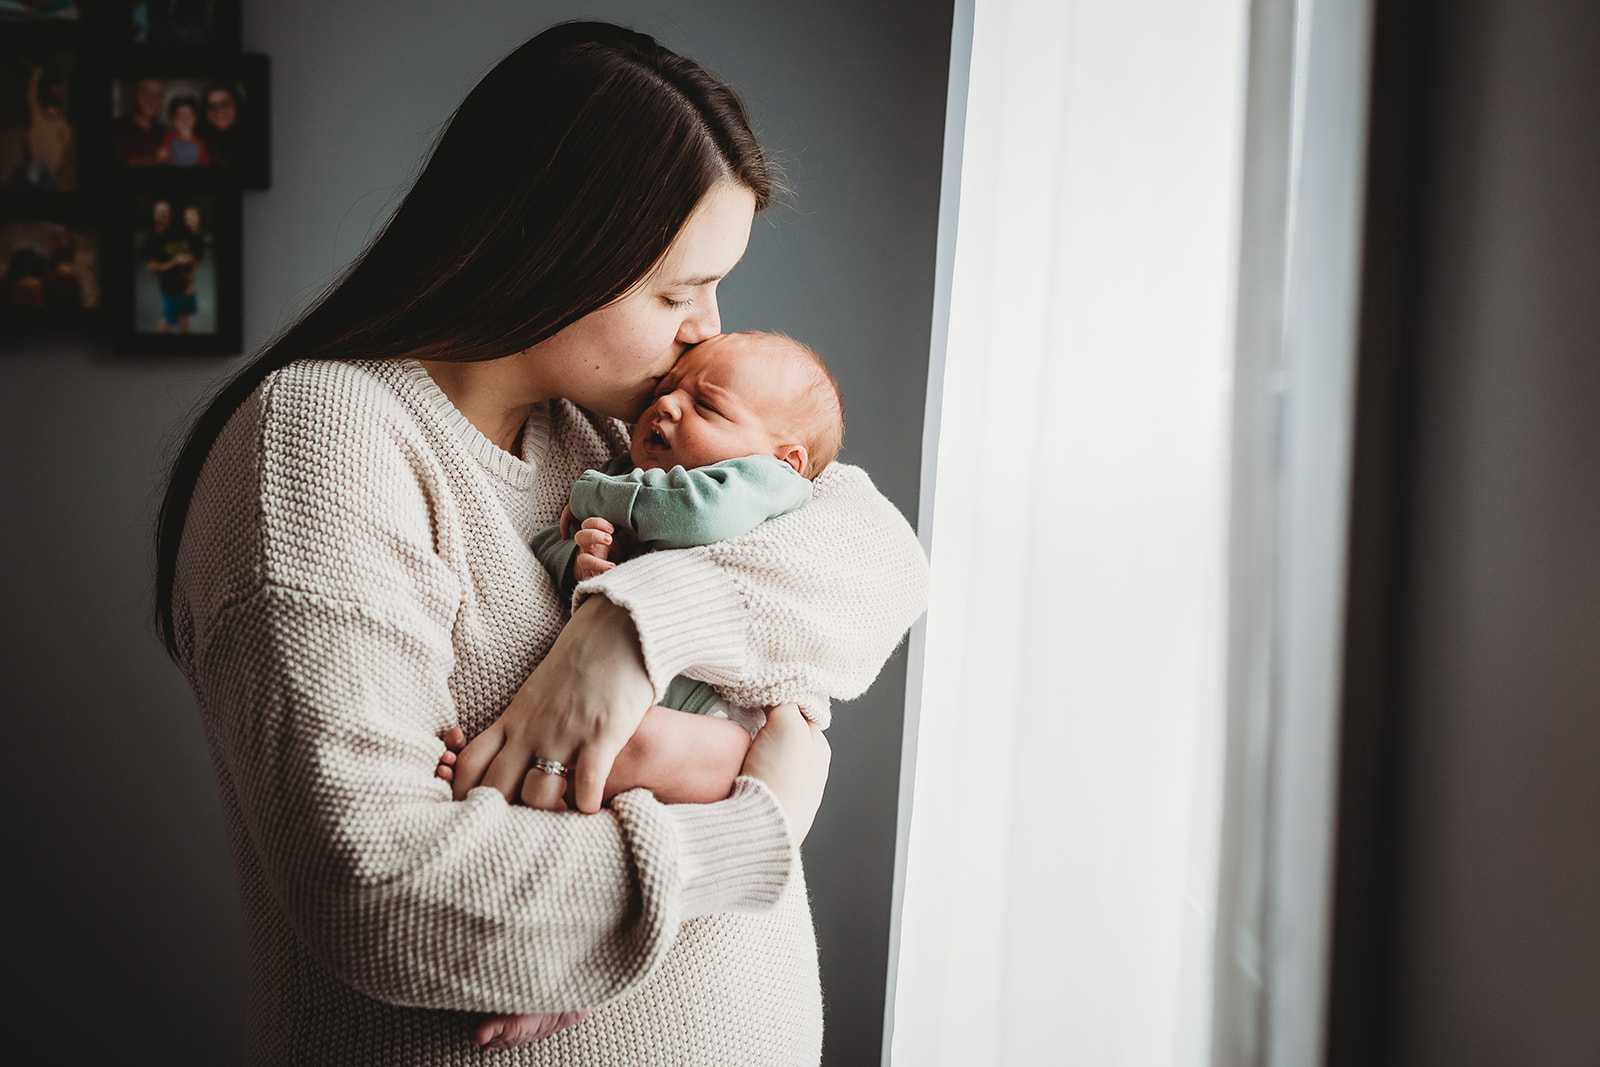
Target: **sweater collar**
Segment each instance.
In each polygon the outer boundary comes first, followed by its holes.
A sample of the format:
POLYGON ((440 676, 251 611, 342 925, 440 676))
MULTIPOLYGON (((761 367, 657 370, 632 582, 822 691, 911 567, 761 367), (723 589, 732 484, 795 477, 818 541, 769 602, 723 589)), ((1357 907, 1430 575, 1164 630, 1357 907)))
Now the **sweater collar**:
POLYGON ((546 455, 551 431, 550 404, 536 405, 522 433, 522 457, 515 456, 498 447, 477 429, 456 407, 418 361, 404 360, 399 362, 402 380, 414 391, 422 409, 461 442, 468 455, 493 477, 519 490, 532 488, 538 465, 546 455))

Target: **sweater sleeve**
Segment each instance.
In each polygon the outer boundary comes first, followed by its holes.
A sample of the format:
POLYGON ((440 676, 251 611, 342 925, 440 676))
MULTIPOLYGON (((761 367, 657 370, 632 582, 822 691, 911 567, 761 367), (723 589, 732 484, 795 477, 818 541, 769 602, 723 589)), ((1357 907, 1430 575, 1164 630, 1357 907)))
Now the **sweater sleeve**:
POLYGON ((860 469, 835 462, 815 480, 811 502, 744 535, 700 547, 642 555, 578 586, 575 603, 599 593, 629 610, 638 628, 648 671, 659 693, 678 672, 712 683, 729 700, 753 706, 795 701, 816 724, 829 725, 831 699, 851 699, 865 691, 927 602, 927 560, 909 524, 860 469))
POLYGON ((788 465, 770 456, 752 455, 692 469, 676 466, 668 470, 634 468, 618 475, 589 470, 574 483, 570 503, 577 522, 597 516, 630 533, 635 540, 648 549, 671 549, 702 545, 747 533, 763 522, 793 510, 811 498, 811 484, 788 465))

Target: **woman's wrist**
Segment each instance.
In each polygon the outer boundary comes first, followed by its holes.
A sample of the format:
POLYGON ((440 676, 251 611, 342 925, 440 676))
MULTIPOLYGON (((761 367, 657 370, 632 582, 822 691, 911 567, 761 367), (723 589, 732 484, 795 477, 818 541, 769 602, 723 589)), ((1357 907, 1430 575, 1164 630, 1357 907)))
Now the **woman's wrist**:
POLYGON ((574 612, 570 621, 558 640, 570 646, 564 650, 568 662, 584 671, 605 673, 616 680, 617 686, 637 685, 643 708, 654 703, 656 695, 648 673, 638 630, 630 612, 604 595, 588 597, 574 612))
POLYGON ((773 908, 797 871, 798 855, 794 848, 786 815, 778 798, 758 779, 739 777, 727 799, 711 804, 661 804, 653 795, 640 791, 619 795, 613 804, 627 823, 648 814, 666 821, 672 828, 675 849, 681 920, 722 912, 757 912, 773 908))

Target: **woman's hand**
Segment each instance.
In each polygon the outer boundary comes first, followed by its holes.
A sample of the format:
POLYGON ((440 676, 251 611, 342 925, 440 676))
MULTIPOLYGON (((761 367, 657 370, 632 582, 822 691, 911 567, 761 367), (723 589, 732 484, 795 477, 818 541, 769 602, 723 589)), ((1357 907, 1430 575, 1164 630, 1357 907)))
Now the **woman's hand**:
POLYGON ((766 724, 757 734, 743 765, 743 774, 762 780, 776 796, 785 813, 795 845, 799 845, 808 833, 821 802, 831 759, 831 748, 820 728, 806 720, 794 703, 769 708, 766 724))
POLYGON ((519 795, 529 807, 565 811, 566 779, 530 768, 535 757, 558 761, 571 769, 577 809, 591 813, 600 809, 604 786, 616 757, 632 736, 654 699, 632 615, 602 596, 592 596, 579 607, 550 650, 497 721, 472 740, 456 760, 451 783, 457 800, 479 784, 496 788, 511 802, 519 795))

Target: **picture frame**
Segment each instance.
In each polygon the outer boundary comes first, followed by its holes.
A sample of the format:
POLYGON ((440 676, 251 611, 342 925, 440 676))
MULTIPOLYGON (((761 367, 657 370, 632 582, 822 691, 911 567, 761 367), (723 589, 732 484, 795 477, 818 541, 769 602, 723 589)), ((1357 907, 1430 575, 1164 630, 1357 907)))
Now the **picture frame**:
POLYGON ((128 42, 137 47, 176 48, 194 47, 238 51, 240 43, 241 0, 121 0, 117 4, 122 28, 128 42))
POLYGON ((104 140, 95 103, 100 83, 84 51, 42 46, 30 48, 0 48, 0 197, 16 194, 75 194, 91 192, 99 185, 96 147, 104 140))
POLYGON ((267 56, 196 49, 130 49, 121 51, 111 65, 106 96, 108 110, 99 147, 99 160, 118 188, 169 189, 175 187, 267 189, 270 181, 269 137, 269 72, 267 56))
POLYGON ((107 232, 121 235, 111 256, 106 257, 112 340, 115 351, 132 354, 199 355, 236 355, 242 348, 242 297, 241 196, 236 190, 201 189, 182 183, 170 188, 123 193, 117 206, 121 217, 107 225, 107 232))
POLYGON ((0 200, 0 337, 21 339, 42 331, 95 329, 102 320, 106 298, 104 222, 91 199, 83 197, 10 196, 0 200))
POLYGON ((13 45, 29 45, 53 47, 73 47, 86 44, 123 44, 128 38, 128 14, 123 0, 0 0, 0 38, 13 45))

